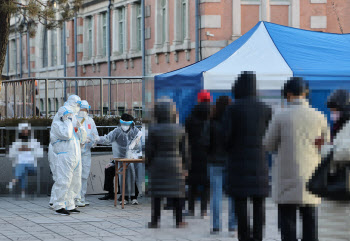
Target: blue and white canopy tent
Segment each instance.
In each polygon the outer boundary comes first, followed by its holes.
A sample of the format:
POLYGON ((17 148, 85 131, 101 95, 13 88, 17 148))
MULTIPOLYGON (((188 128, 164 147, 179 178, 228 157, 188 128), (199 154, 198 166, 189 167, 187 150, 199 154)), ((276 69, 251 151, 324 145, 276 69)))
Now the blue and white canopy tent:
POLYGON ((312 105, 322 111, 327 112, 325 104, 326 98, 332 90, 339 88, 350 89, 350 34, 334 34, 297 29, 266 22, 259 22, 255 27, 234 42, 215 54, 201 61, 178 70, 156 76, 154 81, 155 99, 164 96, 169 96, 176 102, 180 115, 181 122, 183 122, 195 103, 197 94, 202 89, 206 89, 213 93, 214 99, 218 96, 224 94, 230 94, 232 85, 241 71, 253 71, 257 74, 258 90, 279 92, 286 80, 292 76, 299 76, 308 81, 311 91, 310 97, 312 105))

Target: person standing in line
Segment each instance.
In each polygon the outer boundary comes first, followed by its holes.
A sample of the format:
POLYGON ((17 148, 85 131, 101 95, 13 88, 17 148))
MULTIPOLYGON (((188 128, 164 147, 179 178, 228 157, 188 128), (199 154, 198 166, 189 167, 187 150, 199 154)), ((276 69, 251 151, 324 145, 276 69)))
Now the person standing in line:
POLYGON ((227 166, 228 178, 228 182, 227 189, 228 195, 235 199, 235 209, 238 225, 238 238, 240 241, 257 240, 262 241, 263 237, 263 230, 265 222, 265 199, 269 194, 269 189, 268 162, 262 142, 265 132, 272 115, 272 109, 257 98, 256 80, 256 76, 253 72, 245 71, 238 78, 232 90, 235 100, 227 109, 222 120, 225 127, 226 139, 226 149, 229 153, 229 158, 227 166), (248 199, 253 202, 253 232, 250 231, 250 220, 247 209, 248 199))
POLYGON ((181 228, 187 225, 182 219, 182 212, 181 199, 185 198, 185 178, 187 174, 189 158, 188 152, 187 137, 185 130, 178 122, 176 107, 172 101, 167 99, 160 99, 155 105, 155 109, 154 114, 156 122, 148 128, 148 134, 146 138, 145 149, 146 155, 146 162, 149 172, 149 192, 152 199, 152 217, 151 221, 148 225, 149 228, 158 228, 161 214, 161 199, 165 197, 172 200, 172 204, 176 221, 176 227, 181 228))
POLYGON ((211 99, 210 93, 204 90, 198 94, 198 103, 193 109, 189 117, 187 117, 185 124, 186 131, 188 134, 190 148, 191 158, 191 165, 189 170, 188 181, 189 188, 188 195, 188 212, 189 216, 195 216, 195 201, 196 197, 200 196, 201 202, 201 216, 203 217, 207 216, 207 207, 209 192, 209 182, 207 172, 207 156, 204 147, 203 143, 201 142, 202 132, 203 132, 205 123, 209 120, 211 107, 210 103, 211 99))
MULTIPOLYGON (((222 137, 226 130, 222 121, 223 114, 228 106, 231 102, 231 99, 227 96, 221 96, 217 99, 213 114, 210 120, 207 124, 202 138, 207 139, 208 145, 207 149, 209 170, 208 174, 210 178, 210 184, 211 198, 210 202, 211 216, 211 222, 212 228, 211 233, 214 234, 220 231, 222 226, 221 218, 223 193, 224 180, 226 180, 227 170, 228 152, 225 147, 225 143, 222 137)), ((234 199, 229 197, 229 232, 235 232, 236 228, 234 208, 234 199)))
POLYGON ((318 222, 317 207, 320 203, 321 199, 307 191, 306 184, 311 177, 316 167, 320 164, 321 158, 317 142, 321 139, 328 143, 330 136, 327 120, 324 115, 310 106, 306 98, 308 91, 307 85, 301 77, 292 77, 285 83, 283 91, 284 98, 288 100, 288 107, 281 111, 275 114, 269 126, 264 139, 264 144, 267 150, 271 152, 277 151, 277 157, 274 164, 273 186, 272 193, 273 199, 278 205, 280 216, 280 221, 281 237, 283 241, 297 241, 296 222, 296 215, 298 209, 302 218, 302 224, 303 236, 302 240, 307 241, 318 241, 318 222))
MULTIPOLYGON (((350 95, 348 91, 349 90, 339 89, 333 92, 327 99, 327 106, 331 112, 331 119, 333 123, 331 133, 331 143, 325 143, 321 148, 321 153, 323 157, 327 156, 331 148, 333 149, 333 158, 331 164, 333 172, 337 170, 340 174, 345 167, 345 166, 349 166, 350 156, 350 95)), ((349 202, 337 201, 325 199, 323 197, 319 210, 319 241, 330 240, 348 240, 350 236, 350 206, 349 202)))
POLYGON ((87 140, 81 149, 82 173, 81 175, 82 179, 82 183, 81 192, 77 195, 76 200, 76 205, 79 207, 84 207, 90 203, 85 200, 85 196, 87 189, 87 183, 90 172, 91 164, 91 149, 99 139, 99 137, 95 122, 92 118, 88 116, 88 112, 90 107, 87 101, 84 99, 81 103, 80 110, 76 117, 79 122, 83 125, 87 133, 87 140))

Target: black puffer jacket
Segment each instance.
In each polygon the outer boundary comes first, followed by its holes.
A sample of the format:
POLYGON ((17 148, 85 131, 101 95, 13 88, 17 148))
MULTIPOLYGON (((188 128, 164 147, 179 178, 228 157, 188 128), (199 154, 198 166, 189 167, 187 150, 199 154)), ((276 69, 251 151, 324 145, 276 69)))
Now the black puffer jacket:
POLYGON ((149 191, 151 196, 156 197, 166 197, 181 198, 185 197, 185 173, 189 160, 187 140, 185 129, 178 124, 176 124, 176 110, 175 105, 171 102, 164 101, 156 103, 155 108, 155 118, 158 124, 151 125, 148 130, 148 135, 146 139, 146 162, 150 178, 150 186, 149 191))
POLYGON ((189 184, 196 185, 208 185, 207 166, 207 158, 208 158, 206 150, 205 151, 206 146, 203 142, 202 136, 204 131, 205 125, 208 121, 210 116, 210 102, 203 102, 198 104, 194 107, 190 116, 186 120, 186 131, 188 134, 190 148, 191 158, 191 163, 189 171, 189 176, 188 178, 189 184))
POLYGON ((239 77, 233 90, 236 100, 233 104, 229 106, 224 116, 223 121, 225 126, 226 140, 226 147, 229 152, 229 157, 227 169, 228 177, 228 194, 235 197, 264 196, 268 196, 269 192, 268 177, 268 161, 262 144, 262 140, 271 117, 272 113, 271 108, 259 101, 256 97, 256 78, 254 74, 248 73, 244 73, 239 77))

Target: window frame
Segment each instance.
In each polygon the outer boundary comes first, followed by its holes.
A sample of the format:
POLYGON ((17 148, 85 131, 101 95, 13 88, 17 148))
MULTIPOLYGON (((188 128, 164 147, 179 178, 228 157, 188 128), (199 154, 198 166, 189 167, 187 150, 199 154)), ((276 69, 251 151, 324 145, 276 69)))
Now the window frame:
POLYGON ((102 40, 101 38, 102 44, 102 56, 107 56, 107 44, 108 40, 107 35, 107 26, 108 28, 107 19, 107 12, 102 12, 101 14, 101 18, 102 26, 101 24, 102 34, 102 40))
POLYGON ((126 9, 123 5, 123 7, 117 8, 118 14, 118 27, 119 31, 118 36, 119 43, 118 44, 118 50, 121 54, 125 52, 125 47, 126 27, 125 29, 126 21, 126 17, 125 12, 126 14, 126 9))
POLYGON ((50 43, 51 60, 50 67, 57 66, 58 62, 57 55, 57 29, 55 28, 50 31, 51 36, 50 43))
POLYGON ((49 64, 48 61, 49 60, 48 55, 48 50, 49 52, 48 46, 49 42, 48 44, 48 30, 45 26, 44 28, 43 33, 43 41, 42 58, 42 66, 43 68, 47 68, 49 64))
POLYGON ((137 40, 136 45, 136 49, 139 51, 141 51, 142 47, 142 8, 141 3, 138 3, 136 7, 136 38, 137 40))
POLYGON ((87 41, 88 51, 87 55, 88 59, 91 59, 93 56, 93 16, 88 16, 87 19, 87 41))

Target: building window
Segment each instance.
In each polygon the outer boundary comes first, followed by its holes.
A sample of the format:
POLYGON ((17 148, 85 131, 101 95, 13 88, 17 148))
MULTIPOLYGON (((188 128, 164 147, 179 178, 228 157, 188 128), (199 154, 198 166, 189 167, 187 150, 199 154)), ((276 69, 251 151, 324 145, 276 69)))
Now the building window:
POLYGON ((162 43, 165 43, 166 39, 166 31, 167 33, 166 29, 167 25, 166 27, 167 19, 167 9, 166 0, 161 0, 161 7, 162 23, 162 43))
POLYGON ((105 56, 107 55, 107 14, 106 12, 102 14, 102 55, 105 56))
POLYGON ((60 30, 61 38, 61 49, 60 47, 61 53, 61 65, 65 64, 64 63, 65 57, 66 57, 64 51, 65 42, 64 35, 64 29, 63 26, 60 30))
POLYGON ((134 116, 140 118, 142 115, 142 107, 134 107, 134 111, 133 109, 134 113, 134 116))
POLYGON ((57 64, 57 31, 56 29, 52 29, 51 32, 51 66, 56 66, 57 64))
POLYGON ((181 7, 181 20, 182 26, 181 24, 182 35, 182 39, 183 41, 186 37, 186 30, 187 32, 186 24, 188 24, 187 13, 187 0, 182 0, 181 7))
POLYGON ((119 52, 122 53, 124 52, 125 40, 125 8, 123 7, 118 9, 118 14, 119 34, 119 52))
POLYGON ((42 65, 43 67, 47 67, 48 65, 48 32, 47 28, 45 28, 43 34, 43 47, 42 62, 43 60, 42 65))
POLYGON ((90 59, 92 58, 93 48, 93 21, 92 17, 88 17, 87 20, 87 24, 88 28, 87 32, 88 36, 88 58, 90 59))
POLYGON ((26 41, 25 36, 24 38, 22 34, 22 54, 21 59, 22 57, 22 64, 24 68, 26 61, 26 41))
POLYGON ((124 112, 125 114, 125 107, 118 107, 117 112, 118 110, 118 115, 121 116, 124 112))
POLYGON ((10 53, 11 51, 10 58, 10 68, 13 72, 16 68, 16 59, 17 61, 16 54, 16 44, 15 40, 11 40, 10 45, 10 53))
POLYGON ((137 4, 136 9, 136 14, 137 18, 136 23, 136 27, 137 35, 136 33, 137 41, 137 50, 141 50, 142 40, 142 9, 141 4, 137 4))

